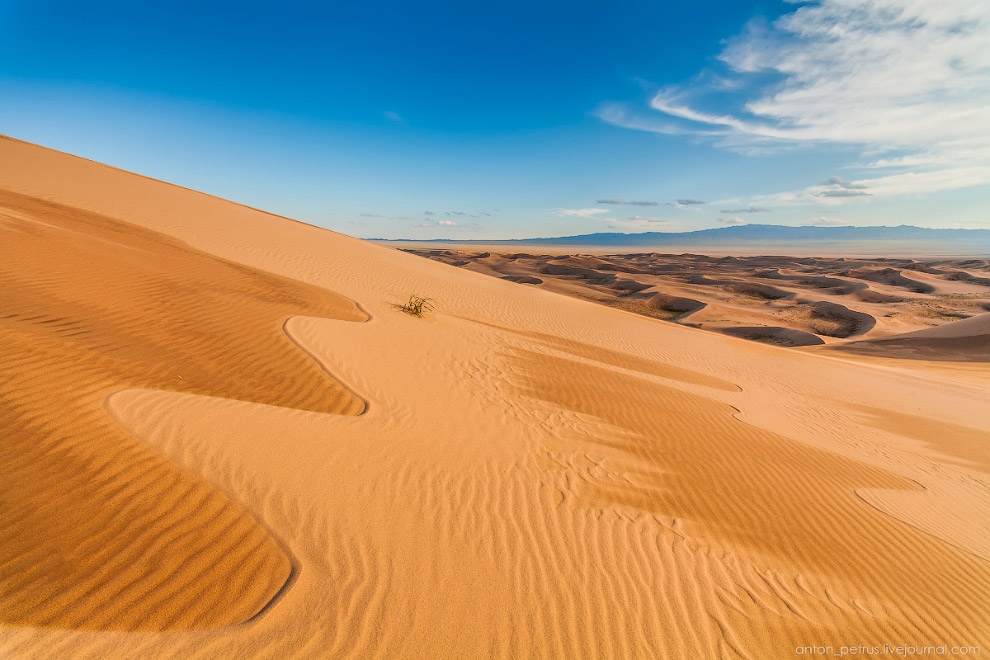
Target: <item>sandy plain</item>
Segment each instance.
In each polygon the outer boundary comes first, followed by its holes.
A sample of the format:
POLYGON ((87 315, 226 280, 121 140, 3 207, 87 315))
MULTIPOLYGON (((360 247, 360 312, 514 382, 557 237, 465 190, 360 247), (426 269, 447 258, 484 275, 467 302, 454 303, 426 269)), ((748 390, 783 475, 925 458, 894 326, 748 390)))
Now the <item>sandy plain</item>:
MULTIPOLYGON (((985 316, 947 325, 897 357, 776 346, 692 328, 425 259, 16 140, 0 139, 0 331, 4 345, 0 386, 0 658, 792 658, 802 645, 941 644, 990 647, 990 420, 984 363, 957 359, 986 333, 985 316), (435 310, 418 319, 397 309, 413 292, 434 298, 435 310)), ((924 326, 894 318, 877 341, 924 326)))

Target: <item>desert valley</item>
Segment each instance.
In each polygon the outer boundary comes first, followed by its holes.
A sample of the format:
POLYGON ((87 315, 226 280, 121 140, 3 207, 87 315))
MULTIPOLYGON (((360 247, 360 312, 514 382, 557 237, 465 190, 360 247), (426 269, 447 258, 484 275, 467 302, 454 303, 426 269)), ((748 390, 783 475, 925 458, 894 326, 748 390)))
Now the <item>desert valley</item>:
POLYGON ((941 644, 990 648, 990 314, 990 272, 986 259, 707 256, 695 254, 551 254, 437 250, 406 253, 11 138, 0 139, 0 420, 0 658, 206 658, 793 658, 812 645, 941 644), (432 307, 419 317, 401 309, 412 294, 430 298, 432 307))

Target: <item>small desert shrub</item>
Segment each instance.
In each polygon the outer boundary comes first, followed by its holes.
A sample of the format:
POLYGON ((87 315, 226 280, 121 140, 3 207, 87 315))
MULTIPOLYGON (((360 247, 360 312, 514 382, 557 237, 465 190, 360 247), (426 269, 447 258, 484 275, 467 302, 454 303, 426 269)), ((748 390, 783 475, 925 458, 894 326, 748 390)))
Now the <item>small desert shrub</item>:
POLYGON ((408 302, 401 306, 402 311, 421 318, 425 312, 433 309, 433 300, 429 298, 424 297, 413 294, 409 298, 408 302))

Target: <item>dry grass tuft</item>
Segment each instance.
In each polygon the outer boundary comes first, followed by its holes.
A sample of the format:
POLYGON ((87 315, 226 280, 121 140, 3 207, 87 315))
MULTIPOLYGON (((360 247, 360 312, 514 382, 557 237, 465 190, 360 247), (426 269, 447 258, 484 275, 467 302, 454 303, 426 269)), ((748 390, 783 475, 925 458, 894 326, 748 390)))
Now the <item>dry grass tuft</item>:
POLYGON ((402 311, 417 317, 422 317, 424 313, 433 309, 433 299, 420 296, 413 294, 405 304, 401 306, 402 311))

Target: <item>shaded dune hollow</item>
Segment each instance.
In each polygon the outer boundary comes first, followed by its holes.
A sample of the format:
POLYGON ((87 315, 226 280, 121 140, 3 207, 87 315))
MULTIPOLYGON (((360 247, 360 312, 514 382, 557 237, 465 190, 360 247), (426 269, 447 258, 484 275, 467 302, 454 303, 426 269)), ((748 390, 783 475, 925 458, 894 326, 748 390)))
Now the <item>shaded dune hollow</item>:
POLYGON ((935 288, 928 284, 908 278, 902 275, 900 271, 892 268, 881 269, 881 270, 862 269, 850 270, 843 275, 860 279, 904 288, 917 293, 927 294, 935 292, 935 288))
POLYGON ((824 344, 823 340, 817 335, 792 328, 767 326, 737 326, 725 328, 721 330, 724 334, 745 339, 786 346, 807 346, 824 344))
POLYGON ((0 354, 0 622, 7 625, 98 630, 155 631, 212 628, 242 623, 261 613, 290 583, 294 563, 277 539, 240 504, 162 457, 118 426, 103 408, 107 395, 129 387, 208 395, 317 412, 354 415, 364 411, 364 401, 336 381, 283 334, 284 320, 298 314, 362 322, 368 318, 355 303, 330 291, 209 255, 167 236, 110 217, 0 189, 0 340, 5 348, 0 354))
POLYGON ((812 325, 818 334, 837 337, 848 337, 865 334, 876 325, 876 319, 871 315, 853 310, 840 304, 827 301, 807 302, 812 325))
POLYGON ((664 311, 681 318, 698 311, 706 307, 706 303, 694 299, 661 293, 657 293, 645 302, 650 307, 664 311))

